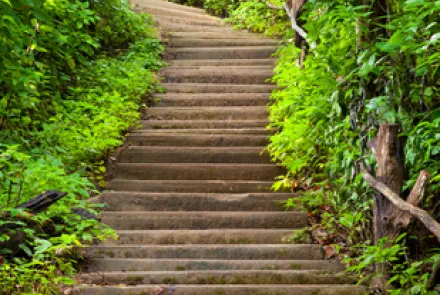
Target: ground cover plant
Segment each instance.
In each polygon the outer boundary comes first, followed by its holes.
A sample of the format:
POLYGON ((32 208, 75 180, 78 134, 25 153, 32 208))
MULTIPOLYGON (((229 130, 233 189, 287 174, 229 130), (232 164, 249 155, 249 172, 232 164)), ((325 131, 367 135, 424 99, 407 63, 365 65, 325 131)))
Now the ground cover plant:
MULTIPOLYGON (((360 158, 372 169, 376 165, 370 149, 380 123, 396 123, 401 126, 399 136, 404 141, 405 167, 405 182, 402 194, 406 198, 421 169, 428 170, 432 178, 422 206, 438 219, 440 195, 440 101, 439 97, 440 1, 406 0, 373 1, 311 0, 306 2, 296 20, 306 31, 307 57, 299 64, 303 48, 297 48, 290 20, 282 8, 282 1, 237 1, 229 7, 227 20, 239 29, 246 29, 279 38, 282 43, 276 55, 278 61, 273 80, 279 87, 273 92, 270 107, 270 126, 279 130, 271 139, 268 149, 274 161, 279 162, 288 168, 288 174, 280 176, 274 187, 304 191, 299 203, 307 210, 313 223, 312 230, 316 240, 324 246, 329 257, 340 255, 348 257, 349 270, 368 278, 382 274, 373 272, 373 264, 387 263, 392 270, 388 281, 393 288, 390 294, 434 294, 435 276, 438 263, 438 242, 423 225, 413 222, 405 234, 395 241, 383 241, 377 245, 372 245, 372 191, 364 181, 356 164, 360 158)), ((286 209, 294 208, 298 202, 289 199, 285 204, 286 209)))
POLYGON ((127 0, 92 1, 74 0, 1 0, 0 5, 0 227, 0 290, 0 294, 58 294, 57 284, 69 284, 78 259, 72 250, 76 247, 101 239, 115 236, 114 232, 94 219, 78 215, 73 211, 84 210, 94 213, 101 206, 89 204, 87 200, 105 186, 105 160, 108 153, 121 144, 124 132, 138 121, 140 106, 147 101, 149 93, 154 90, 157 79, 154 73, 162 66, 161 55, 163 47, 155 35, 152 18, 146 15, 133 13, 127 0), (67 192, 66 196, 46 211, 36 215, 13 208, 48 189, 67 192), (18 247, 12 249, 8 246, 18 242, 18 247))

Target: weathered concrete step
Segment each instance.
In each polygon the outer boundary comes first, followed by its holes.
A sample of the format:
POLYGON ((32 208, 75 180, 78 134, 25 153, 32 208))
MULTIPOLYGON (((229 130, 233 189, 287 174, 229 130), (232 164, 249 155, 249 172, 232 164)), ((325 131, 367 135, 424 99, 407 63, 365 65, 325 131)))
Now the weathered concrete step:
POLYGON ((268 104, 268 94, 263 93, 259 94, 249 94, 245 93, 241 94, 193 94, 195 95, 187 94, 183 95, 168 93, 170 94, 156 95, 160 100, 159 106, 176 107, 193 107, 197 106, 204 107, 241 106, 264 106, 268 104))
POLYGON ((234 260, 178 259, 127 259, 108 258, 104 259, 92 259, 85 265, 88 272, 101 271, 173 271, 196 270, 318 270, 330 272, 339 272, 344 270, 343 266, 338 262, 334 260, 234 260))
POLYGON ((110 212, 101 213, 102 218, 102 222, 118 230, 175 229, 214 229, 227 228, 231 229, 248 228, 278 229, 282 228, 286 229, 301 228, 307 225, 308 221, 305 213, 297 211, 291 212, 247 212, 241 211, 233 212, 191 211, 169 212, 147 211, 128 211, 110 212))
POLYGON ((231 259, 244 260, 248 259, 269 260, 279 259, 298 260, 320 260, 324 257, 320 246, 315 244, 279 245, 264 244, 252 245, 216 245, 124 245, 112 246, 99 245, 92 248, 86 249, 86 257, 99 258, 183 258, 210 259, 231 259))
POLYGON ((216 285, 257 284, 265 285, 272 284, 327 284, 331 285, 338 284, 351 284, 355 283, 353 279, 345 274, 328 274, 322 271, 316 270, 280 270, 276 271, 272 270, 241 270, 239 271, 227 270, 209 271, 156 271, 120 272, 104 272, 83 274, 78 279, 79 282, 85 284, 108 285, 115 285, 124 284, 128 285, 149 284, 201 284, 216 285))
POLYGON ((204 15, 209 16, 207 12, 203 9, 189 6, 186 6, 178 4, 171 2, 160 0, 134 0, 130 2, 135 6, 139 5, 152 6, 164 7, 172 9, 177 9, 183 12, 189 12, 204 15))
POLYGON ((123 152, 118 160, 125 163, 258 163, 265 164, 270 163, 270 158, 267 152, 263 152, 265 147, 208 147, 144 147, 132 146, 123 151, 123 152))
POLYGON ((227 181, 209 180, 207 181, 199 180, 138 180, 114 179, 107 184, 107 189, 111 190, 120 191, 167 192, 196 193, 247 193, 272 192, 271 189, 273 182, 255 181, 227 181))
MULTIPOLYGON (((365 287, 350 285, 308 285, 304 284, 292 285, 257 285, 178 285, 174 286, 177 295, 218 295, 222 294, 245 295, 267 295, 271 294, 276 295, 363 295, 366 291, 365 287)), ((85 286, 74 292, 75 295, 131 295, 152 294, 157 291, 157 285, 139 285, 135 286, 85 286)))
POLYGON ((180 69, 166 68, 161 71, 165 83, 209 83, 234 84, 260 84, 269 83, 269 79, 273 77, 273 71, 270 69, 255 68, 217 67, 205 67, 207 68, 193 69, 180 69))
POLYGON ((175 7, 174 6, 153 5, 146 3, 144 3, 143 0, 134 0, 132 4, 135 6, 135 11, 141 12, 145 12, 151 14, 155 16, 160 16, 175 17, 193 19, 208 21, 215 21, 219 20, 218 18, 211 16, 207 14, 196 11, 182 10, 182 6, 175 7))
POLYGON ((225 27, 223 20, 219 19, 215 20, 202 20, 190 18, 174 17, 167 16, 161 15, 163 16, 156 15, 158 16, 153 16, 156 21, 160 26, 161 22, 166 23, 170 23, 186 25, 208 26, 213 26, 217 27, 221 26, 225 27))
POLYGON ((260 34, 250 33, 246 31, 235 31, 232 33, 219 34, 214 32, 170 32, 167 36, 171 39, 241 39, 247 39, 268 40, 272 39, 265 37, 260 34))
POLYGON ((160 133, 150 133, 145 132, 141 133, 130 133, 127 138, 130 144, 140 146, 214 146, 263 146, 268 143, 269 137, 262 135, 232 135, 228 134, 224 135, 220 134, 212 134, 208 135, 204 134, 200 135, 174 134, 168 132, 160 133))
MULTIPOLYGON (((291 230, 279 229, 213 229, 209 230, 143 230, 133 231, 125 230, 117 232, 119 239, 116 241, 112 239, 105 242, 106 245, 114 244, 118 245, 137 244, 158 244, 162 245, 167 244, 251 244, 276 244, 281 243, 283 238, 293 235, 295 231, 291 230)), ((310 239, 307 239, 298 243, 310 243, 310 239)))
POLYGON ((169 60, 178 59, 246 59, 269 59, 276 50, 277 46, 238 46, 236 47, 230 47, 214 48, 210 47, 182 48, 167 48, 165 55, 169 60))
POLYGON ((212 60, 208 59, 200 60, 194 59, 196 60, 187 59, 189 60, 176 60, 168 61, 168 67, 174 67, 172 68, 181 67, 204 66, 263 66, 270 66, 273 68, 276 64, 276 59, 220 59, 222 60, 214 59, 212 60))
MULTIPOLYGON (((221 134, 225 135, 230 134, 253 135, 267 135, 275 133, 277 129, 255 128, 247 128, 237 129, 239 128, 231 129, 188 129, 190 128, 185 129, 181 128, 182 129, 136 129, 132 130, 132 133, 157 133, 180 134, 193 134, 197 133, 202 134, 221 134)), ((261 151, 266 148, 263 145, 260 150, 261 151)))
POLYGON ((121 191, 115 192, 109 191, 105 191, 99 198, 102 203, 106 204, 105 211, 180 211, 184 210, 191 211, 282 211, 281 202, 296 195, 285 193, 256 193, 234 194, 217 194, 195 193, 154 193, 121 191))
POLYGON ((268 112, 267 107, 263 106, 250 107, 235 107, 230 106, 226 107, 154 107, 147 110, 144 115, 144 119, 169 120, 246 120, 250 119, 259 120, 263 120, 268 118, 268 112))
POLYGON ((222 164, 178 163, 174 164, 148 163, 149 164, 117 163, 116 177, 124 179, 139 179, 162 180, 244 180, 273 181, 278 176, 286 172, 283 168, 272 164, 222 164))
MULTIPOLYGON (((142 120, 141 123, 142 127, 146 129, 211 129, 234 129, 251 128, 266 127, 270 120, 234 120, 230 121, 220 120, 142 120)), ((264 145, 268 143, 266 142, 264 145)))
POLYGON ((232 33, 234 32, 233 28, 225 26, 212 26, 200 25, 182 24, 170 22, 163 21, 159 21, 158 24, 159 29, 165 32, 214 32, 218 34, 219 33, 232 33))
POLYGON ((252 38, 244 39, 246 38, 240 39, 204 39, 176 38, 177 39, 172 39, 168 41, 168 47, 214 47, 219 48, 217 47, 232 46, 275 46, 279 44, 279 40, 265 39, 258 39, 252 38))
POLYGON ((276 87, 275 85, 271 84, 258 85, 252 84, 251 85, 247 84, 240 85, 236 84, 225 84, 203 83, 163 83, 162 87, 166 88, 168 93, 232 93, 266 93, 270 94, 276 87))

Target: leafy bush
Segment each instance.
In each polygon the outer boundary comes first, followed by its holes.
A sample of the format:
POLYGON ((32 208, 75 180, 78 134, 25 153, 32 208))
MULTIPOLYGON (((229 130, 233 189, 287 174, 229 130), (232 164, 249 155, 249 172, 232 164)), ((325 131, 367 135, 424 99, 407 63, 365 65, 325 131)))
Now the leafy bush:
POLYGON ((87 202, 91 194, 97 194, 96 185, 104 187, 105 155, 123 142, 123 133, 137 122, 141 105, 147 102, 149 93, 154 90, 157 79, 154 73, 164 64, 160 59, 163 47, 154 36, 151 17, 131 12, 128 1, 28 0, 9 1, 0 1, 0 34, 8 37, 0 39, 0 149, 0 226, 5 226, 0 236, 0 243, 10 243, 19 233, 23 233, 18 252, 10 252, 7 247, 0 249, 3 261, 0 265, 0 294, 53 294, 57 292, 57 284, 72 283, 68 277, 74 273, 78 257, 71 256, 73 247, 116 236, 112 230, 93 219, 84 219, 72 212, 70 208, 82 208, 94 213, 101 207, 87 202), (63 191, 69 194, 42 214, 34 215, 12 208, 48 189, 63 191))

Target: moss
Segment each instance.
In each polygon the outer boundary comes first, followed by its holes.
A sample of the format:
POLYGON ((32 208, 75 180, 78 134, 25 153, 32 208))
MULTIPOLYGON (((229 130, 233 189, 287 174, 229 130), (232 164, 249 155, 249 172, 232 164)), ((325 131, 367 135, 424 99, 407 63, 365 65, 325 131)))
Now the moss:
POLYGON ((185 271, 186 269, 184 265, 178 265, 180 266, 176 266, 175 270, 178 271, 185 271))
POLYGON ((172 285, 176 284, 176 278, 172 277, 166 277, 163 279, 163 283, 166 284, 174 284, 172 285))

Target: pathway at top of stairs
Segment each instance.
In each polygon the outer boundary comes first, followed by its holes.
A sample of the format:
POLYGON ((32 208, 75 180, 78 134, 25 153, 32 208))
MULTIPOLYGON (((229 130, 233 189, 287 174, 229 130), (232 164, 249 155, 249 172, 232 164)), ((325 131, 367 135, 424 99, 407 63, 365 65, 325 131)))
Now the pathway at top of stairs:
POLYGON ((265 82, 272 76, 274 61, 271 57, 277 46, 277 41, 246 32, 235 31, 201 9, 187 7, 158 0, 135 0, 136 9, 153 14, 167 45, 166 56, 169 66, 161 71, 167 93, 156 95, 161 100, 158 105, 147 110, 142 121, 142 129, 133 131, 127 138, 129 147, 123 151, 118 161, 115 178, 100 198, 107 206, 102 215, 102 221, 116 229, 120 237, 119 241, 108 241, 87 250, 88 261, 74 294, 82 295, 141 295, 154 294, 161 285, 167 290, 160 294, 193 295, 297 295, 363 294, 362 288, 354 286, 352 280, 340 272, 342 267, 335 261, 325 260, 320 246, 306 241, 300 244, 284 244, 282 239, 308 224, 305 212, 283 212, 279 202, 288 198, 291 194, 270 192, 273 179, 284 171, 271 162, 264 149, 271 131, 265 129, 268 122, 267 104, 273 86, 265 82))

